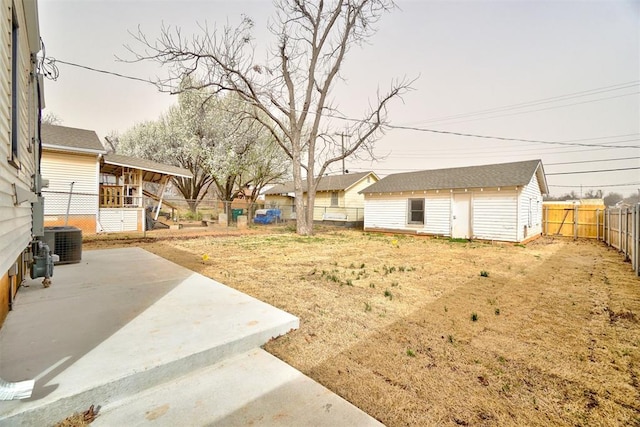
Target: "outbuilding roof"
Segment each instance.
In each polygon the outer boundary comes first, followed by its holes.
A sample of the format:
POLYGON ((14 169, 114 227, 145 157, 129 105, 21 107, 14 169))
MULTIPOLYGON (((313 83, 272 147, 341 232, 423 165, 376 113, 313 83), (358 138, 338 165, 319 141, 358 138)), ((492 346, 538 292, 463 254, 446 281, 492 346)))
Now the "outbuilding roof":
MULTIPOLYGON (((347 189, 358 182, 362 179, 371 174, 376 179, 378 178, 372 170, 367 172, 355 173, 350 173, 341 175, 323 176, 320 180, 317 187, 317 191, 341 191, 347 189)), ((276 185, 263 193, 266 195, 293 193, 295 191, 293 181, 285 183, 276 185)), ((307 181, 303 179, 303 188, 307 187, 307 181)))
POLYGON ((515 186, 523 186, 530 182, 534 174, 537 174, 539 184, 542 193, 547 194, 548 190, 541 159, 517 162, 465 167, 430 170, 393 174, 389 175, 361 191, 360 193, 387 193, 392 192, 434 190, 472 188, 489 188, 515 186))
POLYGON ((48 124, 42 124, 42 130, 41 135, 43 147, 58 150, 83 153, 104 154, 107 152, 95 132, 96 131, 48 124))
POLYGON ((101 172, 116 174, 119 168, 126 167, 143 170, 143 181, 148 182, 159 182, 163 175, 180 176, 178 177, 192 178, 192 173, 186 169, 170 165, 160 163, 149 160, 114 154, 108 154, 103 157, 101 168, 101 172))

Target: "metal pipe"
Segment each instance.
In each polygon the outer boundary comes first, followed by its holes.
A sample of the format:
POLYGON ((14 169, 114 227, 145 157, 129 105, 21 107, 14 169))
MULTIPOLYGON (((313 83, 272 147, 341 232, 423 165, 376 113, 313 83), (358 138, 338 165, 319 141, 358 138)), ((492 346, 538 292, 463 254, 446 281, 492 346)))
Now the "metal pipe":
POLYGON ((68 223, 70 211, 71 200, 73 189, 75 182, 71 182, 70 184, 70 188, 68 202, 66 213, 65 226, 68 226, 68 223))

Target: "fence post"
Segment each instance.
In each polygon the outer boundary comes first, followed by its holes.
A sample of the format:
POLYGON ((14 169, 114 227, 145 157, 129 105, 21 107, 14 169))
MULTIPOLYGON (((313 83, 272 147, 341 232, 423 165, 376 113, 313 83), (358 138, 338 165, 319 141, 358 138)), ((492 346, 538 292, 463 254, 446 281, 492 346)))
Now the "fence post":
POLYGON ((599 216, 600 210, 598 209, 596 209, 596 240, 600 241, 599 230, 599 226, 600 228, 599 221, 599 216))
POLYGON ((578 238, 578 205, 573 205, 573 240, 577 240, 578 238))

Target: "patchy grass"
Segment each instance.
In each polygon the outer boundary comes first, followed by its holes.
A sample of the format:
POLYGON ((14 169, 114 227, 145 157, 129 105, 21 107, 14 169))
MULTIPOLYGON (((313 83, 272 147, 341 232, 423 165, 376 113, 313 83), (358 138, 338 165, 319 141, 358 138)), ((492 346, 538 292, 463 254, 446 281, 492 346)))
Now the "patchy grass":
POLYGON ((344 230, 324 230, 308 240, 281 230, 265 235, 172 239, 140 243, 144 248, 301 317, 301 328, 266 344, 266 349, 389 426, 457 425, 528 426, 567 425, 634 425, 640 422, 640 282, 617 253, 596 242, 543 238, 521 246, 475 242, 452 244, 446 239, 371 234, 344 230), (491 272, 490 280, 479 275, 480 267, 491 272), (202 254, 210 254, 209 261, 202 263, 202 254), (470 312, 478 315, 475 323, 470 321, 470 312))

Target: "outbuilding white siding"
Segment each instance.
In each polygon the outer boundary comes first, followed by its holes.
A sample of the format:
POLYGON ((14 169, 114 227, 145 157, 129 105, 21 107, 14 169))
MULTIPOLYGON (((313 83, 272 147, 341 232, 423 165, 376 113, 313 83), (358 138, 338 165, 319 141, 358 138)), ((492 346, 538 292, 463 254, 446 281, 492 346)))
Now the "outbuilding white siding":
POLYGON ((534 175, 530 183, 524 187, 521 193, 520 198, 518 226, 518 240, 520 241, 529 238, 530 236, 537 235, 542 233, 542 204, 543 198, 539 188, 539 183, 536 175, 534 175))
POLYGON ((516 241, 517 221, 517 191, 493 191, 491 192, 474 192, 472 196, 472 234, 475 238, 487 240, 516 241))
POLYGON ((141 209, 133 208, 104 208, 99 210, 98 227, 101 232, 141 231, 142 218, 143 212, 141 209))
POLYGON ((425 221, 424 232, 435 235, 450 235, 451 227, 451 194, 435 195, 427 195, 425 203, 425 221))
POLYGON ((443 235, 451 237, 520 242, 542 234, 542 194, 547 188, 541 161, 537 159, 519 162, 411 172, 389 175, 363 191, 365 198, 365 230, 396 231, 417 234, 443 235), (424 219, 420 218, 422 206, 424 206, 424 219))
POLYGON ((470 210, 470 225, 471 237, 484 240, 493 240, 519 242, 542 233, 542 195, 539 189, 537 180, 534 174, 531 182, 523 189, 508 188, 504 189, 473 189, 438 192, 430 191, 425 195, 385 195, 367 194, 365 200, 365 215, 364 226, 365 230, 395 230, 419 234, 451 236, 452 230, 453 201, 456 194, 469 194, 471 203, 470 210), (425 198, 425 216, 423 225, 408 224, 409 199, 425 198))
POLYGON ((373 196, 365 198, 364 215, 364 228, 399 230, 407 229, 407 207, 408 201, 407 197, 395 196, 382 197, 373 196))

